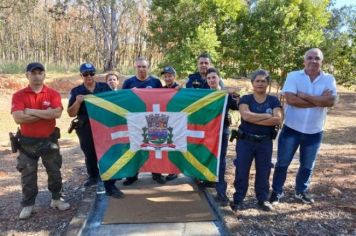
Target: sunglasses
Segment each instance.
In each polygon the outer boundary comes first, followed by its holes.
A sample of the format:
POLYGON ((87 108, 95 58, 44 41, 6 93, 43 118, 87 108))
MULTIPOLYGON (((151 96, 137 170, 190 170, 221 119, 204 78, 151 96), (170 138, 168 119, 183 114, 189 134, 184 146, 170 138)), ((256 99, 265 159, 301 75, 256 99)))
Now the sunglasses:
POLYGON ((84 77, 88 77, 90 74, 90 76, 94 76, 96 74, 94 72, 91 72, 87 73, 83 73, 82 76, 84 77))
POLYGON ((320 61, 321 59, 321 58, 317 56, 315 57, 309 56, 306 58, 308 61, 317 60, 315 61, 320 61))

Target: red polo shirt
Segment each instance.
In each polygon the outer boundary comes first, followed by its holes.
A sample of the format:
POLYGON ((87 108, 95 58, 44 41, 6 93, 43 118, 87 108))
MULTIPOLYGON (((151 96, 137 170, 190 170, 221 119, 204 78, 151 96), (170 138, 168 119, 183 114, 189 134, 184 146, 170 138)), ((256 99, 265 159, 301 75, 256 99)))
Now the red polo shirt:
MULTIPOLYGON (((55 109, 56 108, 62 107, 60 94, 56 91, 50 88, 43 86, 42 90, 36 94, 29 86, 13 94, 12 100, 12 104, 11 113, 17 111, 21 111, 25 110, 25 108, 45 110, 49 108, 55 109)), ((21 132, 22 135, 28 137, 36 137, 40 138, 49 137, 54 130, 56 122, 54 118, 49 120, 45 119, 42 119, 32 123, 26 123, 20 124, 21 132)))

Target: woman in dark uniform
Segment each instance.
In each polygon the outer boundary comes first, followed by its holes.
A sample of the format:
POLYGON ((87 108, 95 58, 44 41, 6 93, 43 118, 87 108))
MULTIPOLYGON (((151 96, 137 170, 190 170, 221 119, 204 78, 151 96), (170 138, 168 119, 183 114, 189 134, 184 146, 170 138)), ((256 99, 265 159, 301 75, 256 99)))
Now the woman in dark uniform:
POLYGON ((275 126, 282 124, 282 111, 280 103, 277 97, 269 95, 265 92, 270 82, 269 72, 263 70, 258 70, 253 75, 251 80, 253 88, 253 93, 242 97, 239 103, 239 109, 241 116, 241 124, 238 130, 238 138, 236 148, 237 156, 234 162, 236 168, 234 185, 235 191, 231 207, 234 211, 243 209, 243 199, 245 198, 248 187, 249 175, 252 160, 255 159, 256 174, 255 179, 255 191, 258 202, 258 206, 263 210, 268 211, 273 210, 272 205, 268 202, 269 186, 269 179, 271 166, 272 148, 272 140, 276 136, 275 126))

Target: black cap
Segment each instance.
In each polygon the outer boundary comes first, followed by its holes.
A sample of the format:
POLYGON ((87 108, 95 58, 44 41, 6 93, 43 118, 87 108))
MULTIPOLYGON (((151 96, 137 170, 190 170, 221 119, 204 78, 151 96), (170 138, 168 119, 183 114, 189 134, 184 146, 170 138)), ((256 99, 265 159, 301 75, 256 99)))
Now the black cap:
POLYGON ((26 72, 31 72, 36 69, 40 69, 41 71, 45 71, 45 69, 43 65, 41 63, 37 62, 31 62, 33 63, 29 63, 26 68, 26 72))
POLYGON ((176 73, 176 72, 174 68, 170 66, 166 66, 165 68, 164 66, 163 72, 162 70, 161 75, 163 75, 165 73, 173 74, 175 77, 176 73))

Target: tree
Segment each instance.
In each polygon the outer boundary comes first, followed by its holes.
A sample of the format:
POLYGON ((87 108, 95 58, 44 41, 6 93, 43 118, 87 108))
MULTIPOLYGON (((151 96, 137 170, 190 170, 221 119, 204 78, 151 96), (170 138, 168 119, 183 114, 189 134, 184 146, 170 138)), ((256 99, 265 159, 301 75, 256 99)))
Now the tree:
POLYGON ((356 81, 355 71, 356 65, 356 17, 356 7, 344 7, 340 9, 332 9, 332 18, 328 26, 324 32, 325 36, 325 40, 322 44, 322 48, 324 49, 324 55, 325 59, 324 64, 324 68, 335 76, 338 83, 348 86, 355 85, 356 81))
POLYGON ((248 11, 237 19, 235 26, 230 33, 235 40, 235 44, 230 45, 231 50, 228 55, 233 60, 238 61, 238 71, 242 74, 246 74, 259 68, 263 68, 272 72, 279 85, 282 85, 286 76, 287 72, 299 68, 302 63, 302 55, 308 48, 320 46, 324 38, 323 33, 323 28, 327 25, 330 14, 327 9, 329 1, 325 0, 314 1, 312 0, 260 0, 251 5, 248 11))

